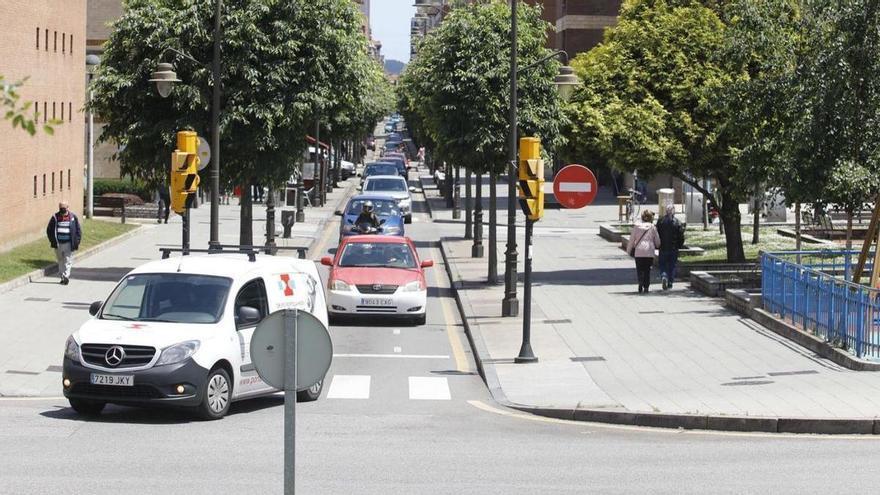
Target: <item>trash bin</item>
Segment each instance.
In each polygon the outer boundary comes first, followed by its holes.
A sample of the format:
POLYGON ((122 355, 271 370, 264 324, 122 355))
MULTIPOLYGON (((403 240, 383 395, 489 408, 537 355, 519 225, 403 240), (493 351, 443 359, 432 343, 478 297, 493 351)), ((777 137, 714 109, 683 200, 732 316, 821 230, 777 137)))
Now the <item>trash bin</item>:
POLYGON ((291 210, 281 210, 281 222, 283 227, 283 231, 282 238, 291 238, 291 232, 295 222, 295 211, 291 210))
POLYGON ((674 197, 675 191, 671 188, 663 188, 657 190, 658 198, 658 216, 665 215, 667 205, 675 205, 674 197))

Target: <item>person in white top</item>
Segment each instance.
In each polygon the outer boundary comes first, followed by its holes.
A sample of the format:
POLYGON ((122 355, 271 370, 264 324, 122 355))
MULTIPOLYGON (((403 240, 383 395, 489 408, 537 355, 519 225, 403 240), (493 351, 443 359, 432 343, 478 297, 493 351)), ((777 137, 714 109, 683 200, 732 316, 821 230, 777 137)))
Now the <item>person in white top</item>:
POLYGON ((634 225, 628 243, 627 252, 635 258, 639 293, 647 293, 650 285, 650 274, 655 252, 660 246, 661 242, 659 234, 653 223, 654 213, 648 209, 642 212, 641 218, 642 222, 634 225))

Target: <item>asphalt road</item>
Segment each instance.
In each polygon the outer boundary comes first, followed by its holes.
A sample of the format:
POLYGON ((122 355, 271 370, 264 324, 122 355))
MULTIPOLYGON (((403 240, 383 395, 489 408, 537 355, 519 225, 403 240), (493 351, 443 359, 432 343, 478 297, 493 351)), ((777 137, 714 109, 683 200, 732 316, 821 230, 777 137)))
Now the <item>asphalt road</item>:
MULTIPOLYGON (((438 265, 427 275, 430 287, 427 326, 416 327, 372 320, 331 328, 336 354, 320 401, 297 405, 297 488, 300 494, 325 494, 696 493, 805 493, 874 492, 874 467, 880 460, 880 439, 872 437, 835 437, 729 434, 618 427, 551 420, 505 410, 494 404, 476 372, 434 240, 454 226, 431 224, 426 214, 418 213, 408 232, 418 243, 422 258, 433 258, 438 265)), ((275 396, 236 404, 229 416, 218 422, 199 422, 180 412, 109 406, 99 419, 83 420, 60 399, 0 400, 0 494, 282 493, 283 398, 275 396)), ((335 225, 329 225, 322 251, 336 238, 335 225)))

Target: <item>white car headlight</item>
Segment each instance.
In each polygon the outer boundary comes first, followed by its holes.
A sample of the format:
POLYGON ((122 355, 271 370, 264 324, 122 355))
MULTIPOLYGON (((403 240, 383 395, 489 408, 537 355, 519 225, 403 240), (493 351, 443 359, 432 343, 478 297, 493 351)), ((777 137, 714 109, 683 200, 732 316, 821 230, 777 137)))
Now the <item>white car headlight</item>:
POLYGON ((343 281, 338 279, 333 279, 330 284, 330 289, 337 291, 351 291, 351 286, 347 283, 343 281))
POLYGON ((417 280, 406 284, 401 291, 406 292, 418 292, 424 290, 421 280, 417 280))
POLYGON ((403 198, 405 199, 400 199, 398 202, 399 205, 403 207, 409 207, 411 204, 411 199, 407 198, 403 198))
POLYGON ((66 357, 74 361, 79 361, 80 355, 79 346, 72 335, 67 339, 65 347, 65 357, 66 357))
POLYGON ((191 341, 187 341, 176 344, 163 349, 159 359, 155 366, 175 364, 190 358, 198 349, 200 345, 200 341, 195 340, 191 341))

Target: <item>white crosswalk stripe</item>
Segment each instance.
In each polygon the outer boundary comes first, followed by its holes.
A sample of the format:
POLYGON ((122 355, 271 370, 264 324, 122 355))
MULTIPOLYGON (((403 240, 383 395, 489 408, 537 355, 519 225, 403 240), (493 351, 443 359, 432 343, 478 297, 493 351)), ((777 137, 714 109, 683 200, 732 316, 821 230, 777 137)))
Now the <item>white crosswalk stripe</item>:
POLYGON ((368 375, 335 375, 331 383, 327 396, 328 399, 368 399, 370 395, 370 387, 371 377, 368 375))
POLYGON ((450 400, 451 396, 447 378, 443 377, 409 377, 409 398, 413 400, 450 400))

